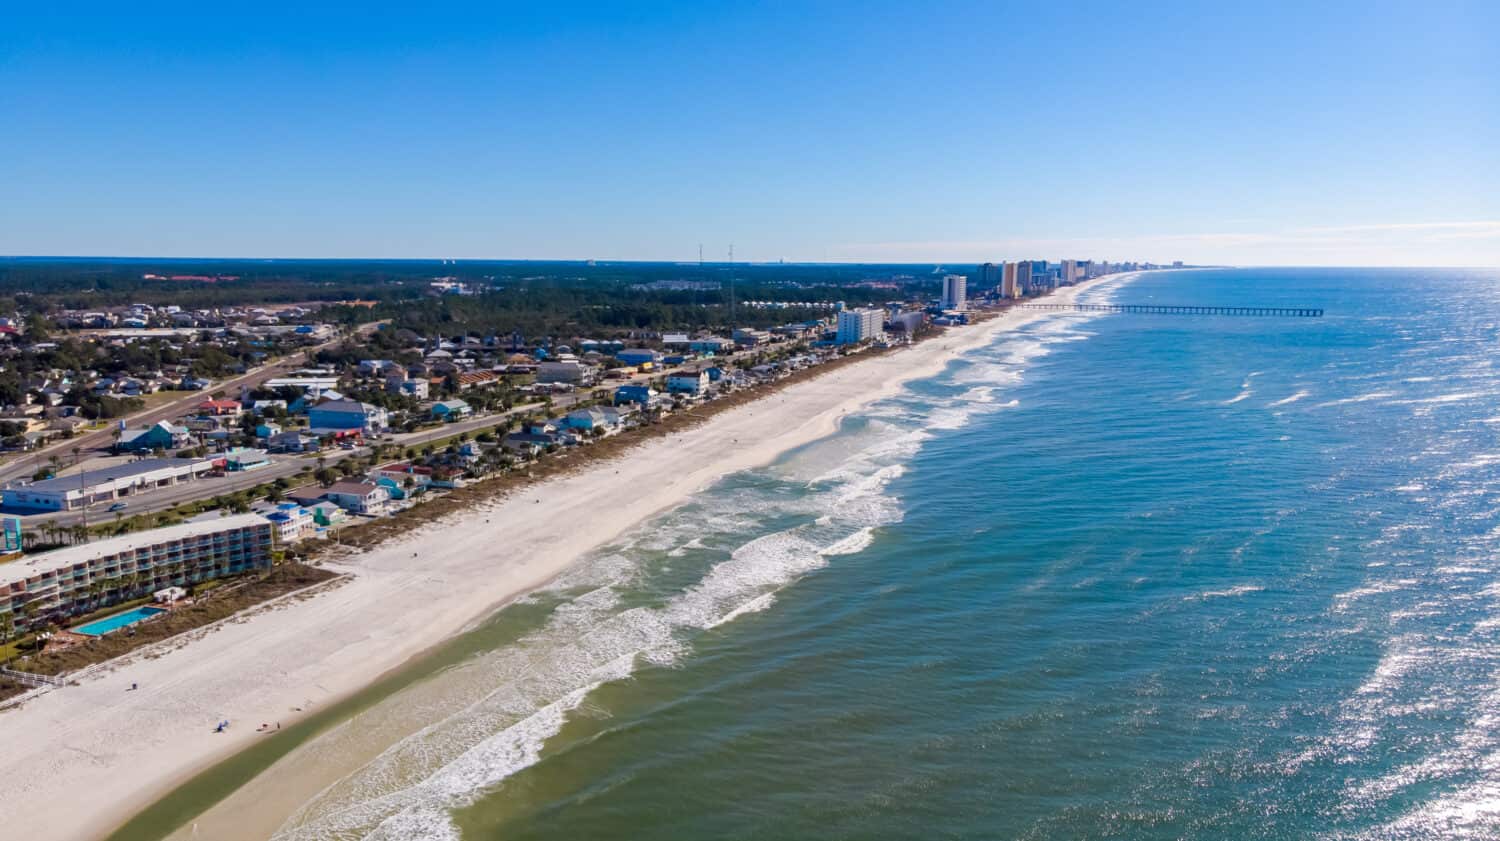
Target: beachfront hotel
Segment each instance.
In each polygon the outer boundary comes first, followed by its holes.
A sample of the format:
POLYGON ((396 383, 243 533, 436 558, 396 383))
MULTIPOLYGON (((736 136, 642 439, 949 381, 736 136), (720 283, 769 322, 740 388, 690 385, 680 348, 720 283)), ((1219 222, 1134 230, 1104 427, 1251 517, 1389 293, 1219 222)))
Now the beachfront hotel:
POLYGON ((48 620, 62 622, 72 617, 172 587, 182 587, 221 577, 270 567, 272 560, 273 524, 257 514, 241 514, 129 534, 33 555, 0 565, 0 623, 8 617, 17 632, 39 627, 48 620))
POLYGON ((841 345, 853 344, 868 340, 880 338, 883 334, 882 328, 884 314, 882 310, 870 308, 839 311, 837 319, 837 343, 841 345))

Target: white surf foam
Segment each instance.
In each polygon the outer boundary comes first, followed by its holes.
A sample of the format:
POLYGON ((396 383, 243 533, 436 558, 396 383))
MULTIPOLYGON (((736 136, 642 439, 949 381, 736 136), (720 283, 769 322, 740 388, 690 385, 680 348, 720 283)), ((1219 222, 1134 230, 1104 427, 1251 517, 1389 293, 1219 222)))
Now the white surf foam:
POLYGON ((1300 390, 1285 398, 1269 403, 1267 407, 1278 407, 1294 403, 1309 396, 1311 392, 1307 390, 1300 390))
POLYGON ((309 841, 328 838, 451 839, 459 837, 449 815, 540 759, 546 742, 561 732, 571 714, 597 686, 632 676, 641 663, 678 663, 698 634, 775 606, 779 591, 835 559, 867 550, 877 527, 900 520, 901 504, 886 489, 903 472, 903 462, 939 429, 963 427, 976 414, 1018 405, 997 395, 1021 380, 1026 365, 1050 352, 1049 346, 1088 338, 1075 325, 1093 317, 1047 317, 973 355, 973 364, 955 367, 949 384, 970 387, 949 399, 917 398, 909 393, 876 406, 870 411, 871 444, 812 482, 802 495, 766 493, 756 485, 728 495, 704 494, 687 514, 670 514, 638 530, 609 552, 573 568, 535 598, 564 598, 544 627, 526 638, 453 669, 452 679, 467 678, 462 686, 446 687, 445 702, 461 696, 459 707, 432 702, 433 723, 397 741, 376 758, 305 805, 275 836, 278 841, 309 841), (622 591, 650 577, 647 557, 682 559, 692 551, 713 552, 736 534, 754 533, 774 519, 809 516, 804 524, 760 535, 737 546, 693 583, 656 606, 627 607, 622 591))

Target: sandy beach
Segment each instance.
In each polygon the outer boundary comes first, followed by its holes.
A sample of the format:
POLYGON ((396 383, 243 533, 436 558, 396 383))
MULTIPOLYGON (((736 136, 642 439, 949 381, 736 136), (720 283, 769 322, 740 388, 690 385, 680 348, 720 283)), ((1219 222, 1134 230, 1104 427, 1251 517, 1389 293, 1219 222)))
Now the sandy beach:
MULTIPOLYGON (((11 833, 35 840, 99 838, 193 773, 260 739, 258 722, 293 722, 292 708, 320 708, 367 685, 384 673, 479 621, 513 598, 548 581, 584 554, 732 472, 768 463, 787 450, 831 433, 841 417, 897 390, 907 380, 933 374, 958 355, 1040 315, 1016 310, 915 346, 848 365, 721 415, 684 433, 650 441, 627 456, 541 485, 502 501, 432 523, 404 538, 338 562, 351 577, 321 594, 231 620, 185 645, 169 643, 144 651, 0 716, 0 769, 7 782, 0 790, 0 805, 11 833), (211 734, 214 723, 226 718, 235 724, 224 734, 211 734)), ((1091 283, 1055 292, 1051 300, 1066 303, 1091 283)))

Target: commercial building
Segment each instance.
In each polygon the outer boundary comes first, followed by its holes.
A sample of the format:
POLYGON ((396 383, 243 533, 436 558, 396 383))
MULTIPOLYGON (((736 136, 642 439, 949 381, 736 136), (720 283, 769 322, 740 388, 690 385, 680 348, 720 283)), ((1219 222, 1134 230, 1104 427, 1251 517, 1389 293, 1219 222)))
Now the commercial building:
POLYGON ((169 450, 191 446, 194 442, 191 431, 185 427, 164 421, 160 421, 152 426, 132 431, 123 431, 116 447, 121 452, 146 452, 154 450, 169 450))
POLYGON ((15 629, 24 631, 140 597, 171 587, 184 587, 220 577, 271 567, 274 525, 258 514, 242 514, 119 536, 44 553, 0 565, 0 620, 8 613, 15 629))
POLYGON ((224 469, 231 472, 240 472, 271 465, 272 461, 266 450, 253 448, 234 448, 223 455, 224 469))
POLYGON ((331 400, 311 407, 308 412, 310 429, 376 431, 383 429, 388 425, 387 411, 382 408, 352 400, 331 400))
POLYGON ((732 339, 738 346, 753 347, 771 342, 772 335, 769 331, 747 328, 737 328, 732 331, 732 339))
POLYGON ((655 364, 660 362, 662 354, 654 349, 642 348, 633 348, 618 350, 614 355, 616 359, 627 365, 636 365, 655 364))
POLYGON ((837 343, 841 345, 858 343, 883 337, 883 311, 879 309, 856 309, 840 311, 837 316, 837 343))
POLYGON ((596 369, 592 366, 588 365, 576 360, 563 360, 561 361, 543 361, 538 364, 535 375, 535 381, 539 383, 566 383, 587 385, 593 383, 596 369))
POLYGON ((472 414, 472 407, 466 401, 458 399, 435 402, 431 408, 431 414, 434 419, 450 421, 466 417, 472 414))
POLYGON ((55 511, 74 510, 96 503, 139 494, 156 488, 167 487, 200 477, 214 469, 213 461, 206 459, 175 459, 147 459, 35 482, 13 482, 0 492, 0 503, 6 510, 27 511, 55 511))

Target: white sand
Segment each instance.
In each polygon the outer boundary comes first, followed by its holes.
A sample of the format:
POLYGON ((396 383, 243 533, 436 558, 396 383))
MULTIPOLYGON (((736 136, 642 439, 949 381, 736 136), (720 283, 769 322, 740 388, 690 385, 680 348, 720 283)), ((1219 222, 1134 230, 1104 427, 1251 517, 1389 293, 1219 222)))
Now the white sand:
MULTIPOLYGON (((133 655, 118 668, 37 698, 0 718, 0 810, 8 836, 37 840, 99 838, 192 774, 263 737, 254 731, 261 722, 291 723, 293 707, 320 708, 373 682, 376 678, 488 615, 505 602, 548 581, 576 559, 729 473, 771 462, 782 452, 835 431, 840 416, 893 392, 907 379, 934 374, 957 355, 1036 317, 1036 312, 1012 311, 1003 316, 906 349, 842 367, 710 420, 682 434, 649 442, 624 458, 540 485, 482 510, 456 515, 344 563, 354 578, 326 593, 225 623, 186 645, 163 644, 164 656, 133 655), (234 723, 226 735, 209 732, 224 718, 234 723)), ((1053 293, 1056 302, 1069 301, 1088 284, 1053 293)))

